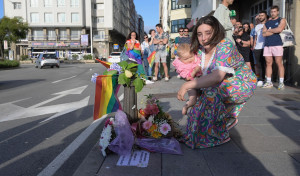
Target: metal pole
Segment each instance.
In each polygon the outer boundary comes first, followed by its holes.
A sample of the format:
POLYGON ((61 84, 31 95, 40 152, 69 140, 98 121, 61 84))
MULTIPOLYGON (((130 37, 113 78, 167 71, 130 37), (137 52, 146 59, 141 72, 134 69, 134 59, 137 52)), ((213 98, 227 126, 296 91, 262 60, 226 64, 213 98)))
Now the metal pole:
POLYGON ((90 33, 91 47, 91 54, 94 59, 93 52, 93 34, 92 36, 93 30, 92 22, 93 14, 92 16, 93 12, 92 14, 93 7, 92 9, 93 5, 92 0, 91 2, 91 11, 90 26, 90 33))

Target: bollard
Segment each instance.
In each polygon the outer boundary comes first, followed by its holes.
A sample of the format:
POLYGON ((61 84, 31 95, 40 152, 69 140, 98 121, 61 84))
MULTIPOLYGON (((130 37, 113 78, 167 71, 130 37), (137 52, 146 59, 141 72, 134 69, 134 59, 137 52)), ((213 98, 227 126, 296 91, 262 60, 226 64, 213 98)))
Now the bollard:
POLYGON ((125 112, 130 123, 135 122, 138 120, 137 100, 137 93, 135 91, 135 87, 133 86, 124 86, 124 94, 123 111, 125 112))

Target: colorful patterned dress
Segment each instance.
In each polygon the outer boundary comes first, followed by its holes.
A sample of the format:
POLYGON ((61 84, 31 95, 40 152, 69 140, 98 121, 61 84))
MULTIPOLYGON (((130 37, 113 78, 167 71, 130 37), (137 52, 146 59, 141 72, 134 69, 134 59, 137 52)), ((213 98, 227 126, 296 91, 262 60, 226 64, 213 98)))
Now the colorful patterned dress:
MULTIPOLYGON (((188 114, 188 122, 185 135, 184 136, 184 142, 192 148, 204 148, 211 147, 222 144, 229 141, 230 139, 228 131, 226 127, 226 121, 230 118, 237 118, 246 101, 252 96, 255 89, 257 80, 255 75, 249 67, 245 63, 243 58, 231 41, 225 38, 216 47, 215 54, 207 68, 207 74, 211 73, 214 70, 220 70, 226 72, 227 74, 224 80, 216 86, 203 89, 202 95, 198 98, 198 102, 194 106, 188 114)), ((197 56, 202 59, 202 50, 200 49, 197 56)))

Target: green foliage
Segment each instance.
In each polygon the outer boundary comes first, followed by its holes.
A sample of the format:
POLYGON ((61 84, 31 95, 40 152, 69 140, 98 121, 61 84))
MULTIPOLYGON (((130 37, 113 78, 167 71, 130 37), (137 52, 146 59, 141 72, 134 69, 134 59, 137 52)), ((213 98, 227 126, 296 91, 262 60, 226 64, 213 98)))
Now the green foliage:
POLYGON ((92 60, 93 59, 92 55, 84 55, 83 58, 85 60, 92 60))
MULTIPOLYGON (((122 69, 122 70, 118 77, 118 83, 123 85, 130 86, 132 85, 135 86, 135 92, 140 92, 143 88, 145 84, 144 80, 140 78, 145 78, 145 75, 136 73, 138 69, 138 64, 133 63, 129 63, 126 61, 123 61, 118 63, 118 64, 122 69)), ((116 75, 118 72, 116 70, 112 70, 110 71, 106 71, 102 74, 105 75, 116 75)))
POLYGON ((76 54, 74 55, 72 55, 72 59, 73 59, 77 60, 79 56, 76 54))
POLYGON ((20 64, 19 61, 13 60, 3 60, 5 61, 0 61, 0 68, 6 68, 19 67, 20 64))
POLYGON ((14 18, 9 18, 4 16, 1 20, 0 18, 0 46, 1 56, 3 56, 3 41, 6 40, 7 40, 9 44, 13 42, 14 43, 16 43, 21 39, 27 38, 26 37, 28 29, 28 25, 27 23, 23 23, 21 19, 16 17, 14 18))
POLYGON ((27 55, 21 55, 21 59, 22 61, 25 60, 29 59, 29 56, 27 55))

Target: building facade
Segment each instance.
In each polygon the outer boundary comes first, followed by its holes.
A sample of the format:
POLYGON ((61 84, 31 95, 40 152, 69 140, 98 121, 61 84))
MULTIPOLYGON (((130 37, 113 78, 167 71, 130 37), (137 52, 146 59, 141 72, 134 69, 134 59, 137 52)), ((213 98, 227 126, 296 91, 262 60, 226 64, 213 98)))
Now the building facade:
POLYGON ((15 58, 18 58, 22 55, 26 54, 34 56, 42 52, 55 53, 61 58, 69 58, 74 54, 79 54, 92 53, 96 57, 108 57, 112 51, 120 51, 125 42, 126 37, 131 30, 135 30, 139 28, 137 21, 138 21, 133 0, 50 0, 4 0, 4 15, 8 17, 19 17, 29 24, 29 31, 26 39, 15 45, 15 58))
POLYGON ((183 27, 181 28, 187 27, 191 20, 191 6, 190 4, 186 5, 187 4, 179 5, 177 4, 177 0, 160 0, 160 22, 163 26, 164 27, 164 31, 168 31, 170 35, 170 39, 173 40, 178 36, 179 36, 178 32, 179 28, 183 27))

